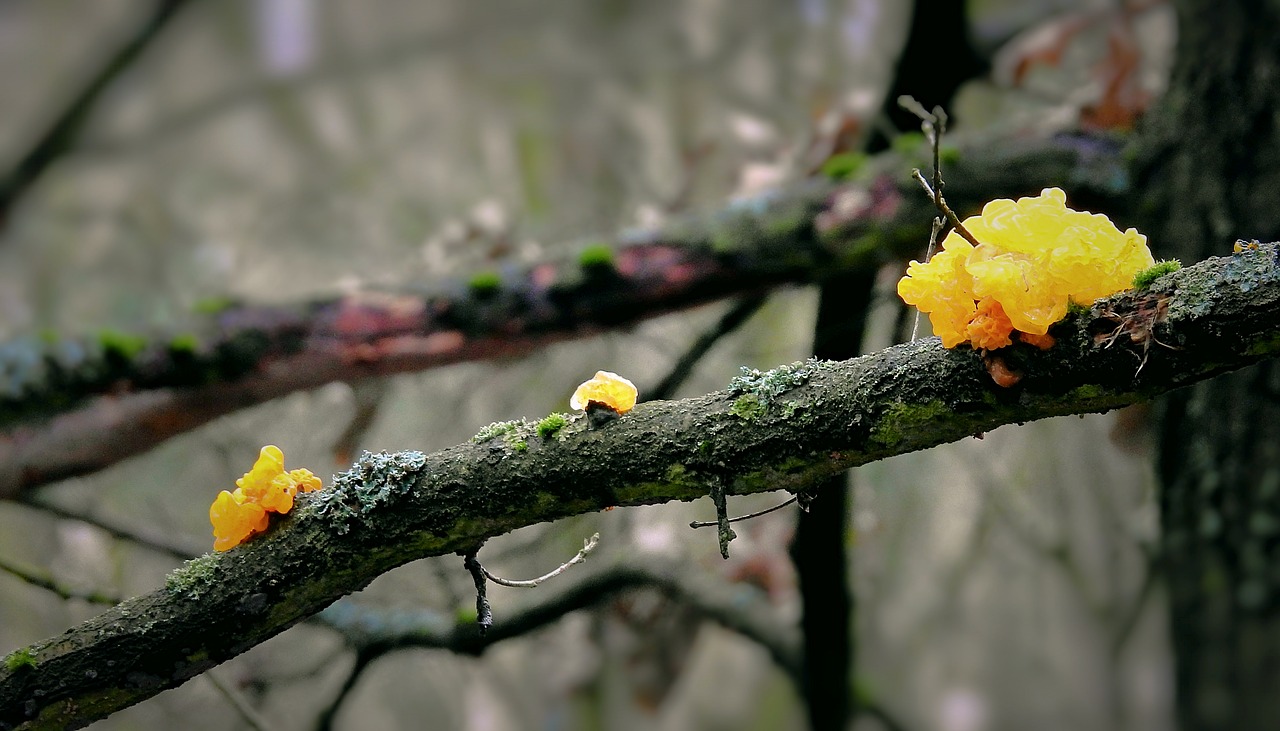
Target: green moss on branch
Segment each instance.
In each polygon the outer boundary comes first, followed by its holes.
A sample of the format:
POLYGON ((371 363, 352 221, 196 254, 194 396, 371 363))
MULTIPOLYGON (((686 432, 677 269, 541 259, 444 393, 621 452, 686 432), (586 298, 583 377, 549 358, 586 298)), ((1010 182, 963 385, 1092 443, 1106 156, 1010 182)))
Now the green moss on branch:
MULTIPOLYGON (((805 489, 851 466, 948 442, 1007 424, 1066 414, 1105 411, 1280 354, 1280 277, 1274 244, 1254 252, 1205 262, 1162 277, 1149 290, 1125 292, 1055 328, 1058 344, 1047 352, 1019 344, 1000 352, 1024 377, 1011 389, 994 384, 978 354, 966 348, 944 350, 933 337, 852 360, 814 365, 800 382, 788 378, 777 396, 785 405, 743 420, 733 407, 744 392, 721 391, 688 400, 643 403, 624 416, 590 430, 570 422, 551 439, 521 453, 490 441, 467 443, 434 453, 366 454, 323 491, 299 496, 298 507, 264 535, 225 553, 203 557, 174 573, 165 587, 122 604, 56 637, 17 651, 37 658, 36 666, 0 667, 0 728, 37 721, 48 726, 77 727, 178 684, 282 631, 389 570, 412 560, 470 549, 487 538, 526 526, 611 507, 696 499, 714 482, 733 494, 805 489), (1168 348, 1150 348, 1140 372, 1141 342, 1118 338, 1107 345, 1095 335, 1115 329, 1114 313, 1155 313, 1147 325, 1168 348)), ((538 434, 529 423, 497 436, 528 440, 538 434)))

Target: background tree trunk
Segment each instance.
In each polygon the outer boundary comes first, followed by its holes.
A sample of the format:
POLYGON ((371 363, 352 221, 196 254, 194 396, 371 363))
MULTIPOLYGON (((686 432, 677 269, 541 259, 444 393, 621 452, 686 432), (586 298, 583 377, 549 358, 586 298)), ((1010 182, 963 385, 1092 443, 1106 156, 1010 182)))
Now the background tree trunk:
MULTIPOLYGON (((856 600, 850 581, 849 515, 852 509, 851 475, 843 474, 826 480, 816 492, 808 510, 800 514, 791 551, 802 597, 805 699, 812 729, 843 729, 860 709, 851 701, 856 673, 856 600)), ((967 22, 964 0, 916 0, 909 32, 883 107, 884 114, 899 131, 917 131, 921 121, 897 103, 899 95, 911 94, 928 109, 949 103, 961 84, 986 70, 966 34, 967 22), (937 58, 951 58, 954 62, 939 68, 937 58)), ((836 276, 822 284, 816 321, 813 351, 817 358, 843 361, 859 356, 875 281, 873 269, 836 276)), ((876 153, 888 148, 890 141, 879 127, 868 139, 867 150, 876 153)))
MULTIPOLYGON (((847 537, 851 499, 848 473, 829 478, 817 489, 808 510, 800 513, 790 554, 796 568, 803 605, 802 626, 804 658, 805 701, 813 730, 844 729, 851 713, 852 681, 855 663, 854 596, 850 582, 847 537)), ((814 354, 823 359, 844 360, 859 355, 875 275, 871 273, 840 276, 823 285, 815 327, 814 354)))
MULTIPOLYGON (((1269 363, 1176 392, 1165 400, 1159 438, 1163 558, 1170 592, 1172 640, 1176 659, 1177 716, 1184 731, 1265 728, 1280 715, 1280 522, 1280 369, 1269 363)), ((1272 0, 1224 3, 1203 0, 1177 2, 1179 46, 1170 92, 1146 122, 1137 186, 1140 211, 1158 254, 1193 261, 1227 253, 1222 247, 1234 238, 1273 240, 1280 237, 1280 214, 1275 191, 1280 190, 1280 135, 1276 117, 1280 104, 1280 46, 1276 42, 1280 4, 1272 0)))

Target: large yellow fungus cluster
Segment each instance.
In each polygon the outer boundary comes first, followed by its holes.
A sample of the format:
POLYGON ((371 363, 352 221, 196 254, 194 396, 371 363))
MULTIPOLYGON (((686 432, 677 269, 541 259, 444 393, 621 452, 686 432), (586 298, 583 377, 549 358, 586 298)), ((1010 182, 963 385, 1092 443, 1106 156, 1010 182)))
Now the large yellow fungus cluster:
POLYGON ((284 457, 282 451, 274 445, 263 446, 257 460, 249 472, 236 481, 237 487, 234 492, 221 491, 211 506, 209 513, 215 539, 214 550, 225 551, 266 530, 269 522, 269 513, 286 513, 291 511, 296 493, 319 490, 322 486, 321 480, 306 468, 284 472, 284 457))
POLYGON ((1045 337, 1050 326, 1065 316, 1069 301, 1084 305, 1132 286, 1134 275, 1155 263, 1143 235, 1131 228, 1121 233, 1105 215, 1073 210, 1065 206, 1065 194, 1058 188, 1047 188, 1037 197, 993 200, 985 205, 981 213, 962 222, 980 245, 975 247, 953 229, 943 241, 942 250, 927 263, 911 262, 906 275, 897 285, 901 299, 929 314, 933 329, 947 348, 967 341, 976 349, 993 349, 1010 345, 1013 330, 1022 333, 1018 339, 1043 346, 1053 342, 1045 337))

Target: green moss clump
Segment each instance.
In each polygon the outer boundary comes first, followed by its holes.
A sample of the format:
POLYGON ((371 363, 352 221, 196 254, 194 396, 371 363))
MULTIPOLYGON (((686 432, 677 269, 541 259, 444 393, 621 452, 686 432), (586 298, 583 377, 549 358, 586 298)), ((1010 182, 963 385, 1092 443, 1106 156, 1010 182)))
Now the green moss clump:
POLYGON ((826 160, 821 167, 820 174, 837 181, 843 181, 852 177, 863 168, 867 160, 867 155, 859 152, 846 152, 834 155, 826 160))
POLYGON ((16 671, 22 668, 36 668, 36 653, 27 648, 23 648, 15 651, 6 656, 4 662, 6 668, 10 671, 16 671))
POLYGON ((129 361, 146 347, 146 339, 140 336, 109 329, 98 332, 98 340, 104 351, 124 358, 129 361))
POLYGON ((1137 289, 1143 289, 1147 288, 1157 279, 1164 275, 1178 270, 1182 268, 1180 261, 1175 259, 1160 261, 1145 269, 1136 274, 1133 279, 1133 286, 1137 289))
POLYGON ((614 250, 604 243, 590 245, 581 251, 578 258, 579 265, 584 269, 607 268, 612 268, 614 264, 614 250))
POLYGON ((766 405, 754 394, 747 393, 736 399, 729 412, 740 418, 748 421, 752 421, 757 419, 764 415, 767 409, 766 405))
POLYGON ((539 437, 545 439, 549 439, 556 435, 562 428, 568 424, 568 415, 556 412, 549 415, 538 422, 536 426, 536 431, 539 437))
POLYGON ((891 404, 873 431, 871 437, 872 442, 891 448, 895 447, 903 441, 907 435, 934 422, 946 418, 954 412, 947 405, 937 400, 921 404, 909 404, 898 402, 891 404))
POLYGON ((468 286, 471 292, 477 297, 483 298, 491 296, 497 293, 502 283, 501 275, 496 272, 490 271, 475 273, 468 282, 468 286))
POLYGON ((517 452, 526 452, 529 448, 527 441, 520 439, 508 443, 513 450, 517 452))

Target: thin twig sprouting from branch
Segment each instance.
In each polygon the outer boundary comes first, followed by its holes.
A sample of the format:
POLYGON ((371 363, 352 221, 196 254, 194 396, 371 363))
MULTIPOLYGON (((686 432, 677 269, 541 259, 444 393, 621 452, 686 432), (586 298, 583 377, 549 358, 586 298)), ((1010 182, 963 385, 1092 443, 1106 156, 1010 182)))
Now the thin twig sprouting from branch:
MULTIPOLYGON (((957 232, 974 247, 980 246, 980 242, 967 229, 947 203, 942 193, 945 184, 941 172, 940 147, 941 137, 945 133, 948 118, 942 106, 935 106, 932 112, 928 111, 916 100, 907 94, 898 98, 899 105, 921 119, 921 127, 931 145, 933 172, 931 186, 918 168, 912 170, 912 176, 930 197, 941 216, 934 218, 924 260, 926 264, 933 256, 939 236, 948 221, 957 232)), ((920 321, 920 313, 918 309, 913 322, 911 340, 916 340, 920 321)))
POLYGON ((487 584, 486 579, 486 574, 483 567, 478 561, 477 556, 480 545, 464 554, 464 566, 472 576, 476 591, 476 604, 477 622, 480 634, 484 635, 493 624, 493 619, 491 607, 486 595, 487 584))
POLYGON ((525 581, 504 579, 493 574, 480 565, 480 570, 487 579, 502 586, 517 588, 532 588, 562 573, 572 566, 584 561, 587 554, 596 548, 600 538, 599 533, 596 533, 584 541, 584 547, 572 558, 552 571, 535 579, 525 581))
MULTIPOLYGON (((758 517, 774 512, 790 505, 798 500, 798 497, 793 497, 781 503, 759 511, 730 518, 726 521, 729 523, 739 522, 758 517)), ((720 525, 719 521, 693 521, 689 524, 692 529, 695 529, 720 525)))
POLYGON ((464 555, 464 565, 472 577, 476 590, 476 604, 477 620, 481 636, 485 634, 493 623, 491 606, 487 598, 487 580, 500 585, 515 588, 531 588, 562 573, 570 567, 585 560, 586 555, 598 545, 600 535, 596 533, 584 542, 584 547, 570 560, 549 573, 532 580, 524 581, 509 580, 496 576, 483 567, 477 556, 480 545, 464 555))
MULTIPOLYGON (((921 119, 922 130, 931 144, 933 169, 932 186, 928 183, 918 169, 913 169, 913 176, 931 198, 935 206, 950 222, 957 232, 975 247, 980 245, 976 238, 967 230, 954 212, 946 203, 942 192, 945 185, 942 177, 940 165, 940 146, 942 135, 945 134, 948 118, 941 106, 935 106, 932 112, 925 110, 923 106, 913 98, 904 94, 898 98, 898 104, 921 119)), ((926 256, 926 263, 932 254, 932 244, 926 256)))
POLYGON ((976 247, 982 244, 968 231, 955 213, 945 201, 936 188, 931 187, 917 167, 913 171, 912 176, 933 199, 940 212, 945 216, 955 230, 967 241, 976 247))
POLYGON ((710 496, 715 506, 717 517, 716 524, 718 528, 718 537, 720 552, 724 559, 728 559, 728 544, 736 537, 736 533, 729 527, 730 523, 727 512, 727 500, 723 480, 717 478, 712 480, 710 491, 710 496))
MULTIPOLYGON (((926 262, 931 258, 936 246, 938 236, 943 229, 945 225, 944 219, 940 217, 935 217, 932 221, 928 247, 926 253, 926 262)), ((921 311, 916 309, 913 322, 910 341, 916 340, 921 317, 921 311)))

